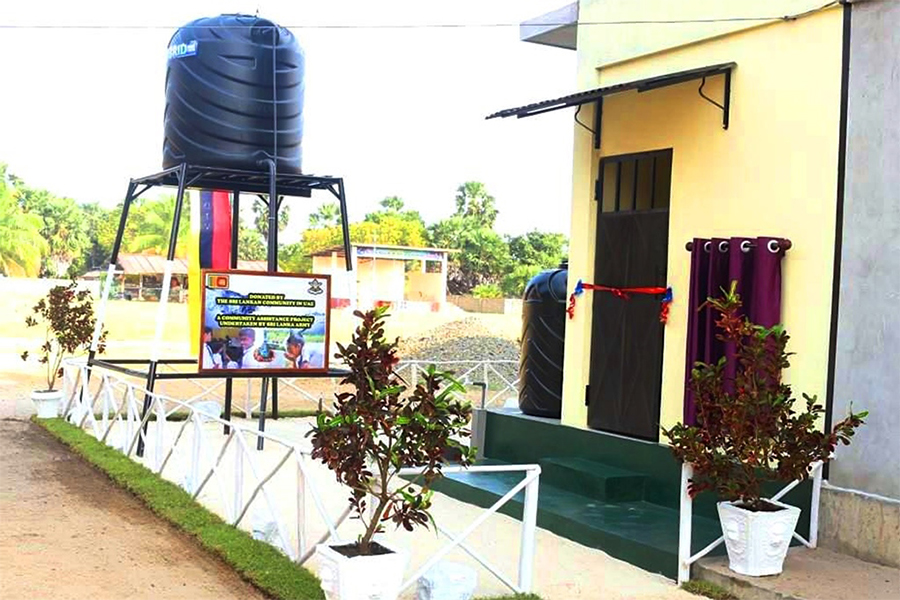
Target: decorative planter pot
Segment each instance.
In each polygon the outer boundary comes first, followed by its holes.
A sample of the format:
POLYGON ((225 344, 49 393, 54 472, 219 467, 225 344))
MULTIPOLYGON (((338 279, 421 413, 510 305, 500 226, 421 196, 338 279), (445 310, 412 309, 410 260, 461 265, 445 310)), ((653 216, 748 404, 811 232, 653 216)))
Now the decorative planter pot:
POLYGON ((403 575, 408 559, 407 554, 394 550, 382 542, 377 542, 392 553, 379 555, 348 557, 335 550, 328 544, 318 544, 317 551, 319 566, 318 575, 327 600, 395 600, 399 595, 403 575))
POLYGON ((61 390, 52 390, 50 391, 31 391, 31 398, 37 409, 37 417, 43 419, 59 417, 59 409, 63 394, 61 390))
POLYGON ((719 502, 717 506, 728 555, 730 569, 740 574, 752 576, 776 575, 782 572, 783 564, 794 531, 800 515, 801 509, 776 501, 766 500, 770 503, 781 508, 781 510, 770 512, 763 511, 755 512, 741 508, 730 502, 719 502))

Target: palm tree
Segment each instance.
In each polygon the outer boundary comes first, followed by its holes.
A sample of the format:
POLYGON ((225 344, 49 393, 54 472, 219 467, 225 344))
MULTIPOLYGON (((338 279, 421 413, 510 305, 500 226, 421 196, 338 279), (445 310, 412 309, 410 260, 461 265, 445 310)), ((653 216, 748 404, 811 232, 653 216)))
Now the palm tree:
POLYGON ((498 212, 495 206, 495 198, 488 193, 483 182, 469 181, 459 186, 455 199, 457 208, 456 215, 473 218, 481 227, 493 228, 494 223, 498 212))
POLYGON ((330 202, 321 205, 318 210, 309 216, 309 225, 311 229, 320 229, 340 226, 341 222, 341 213, 339 205, 335 202, 330 202))
POLYGON ((7 183, 6 165, 0 165, 0 273, 7 275, 33 277, 37 276, 40 270, 42 255, 47 249, 47 244, 40 234, 44 222, 40 216, 24 212, 18 202, 14 187, 7 183))
MULTIPOLYGON (((149 251, 153 253, 163 255, 167 254, 175 209, 175 197, 170 195, 154 200, 148 201, 140 205, 141 217, 141 225, 137 236, 132 239, 128 245, 129 250, 138 252, 149 251)), ((176 247, 176 256, 182 257, 186 255, 188 244, 189 226, 189 197, 185 195, 179 223, 178 236, 176 247)))

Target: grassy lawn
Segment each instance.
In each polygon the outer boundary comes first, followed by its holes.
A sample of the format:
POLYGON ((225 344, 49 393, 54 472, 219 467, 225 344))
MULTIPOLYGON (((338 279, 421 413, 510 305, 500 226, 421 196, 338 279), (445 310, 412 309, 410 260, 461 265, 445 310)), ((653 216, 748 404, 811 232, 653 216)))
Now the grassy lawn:
POLYGON ((138 497, 155 513, 194 537, 205 548, 221 558, 248 581, 265 593, 280 600, 312 600, 324 598, 319 580, 311 573, 265 542, 254 540, 249 534, 226 523, 222 519, 191 499, 190 495, 178 486, 159 477, 149 470, 61 419, 36 420, 36 422, 82 457, 109 476, 112 480, 138 497))

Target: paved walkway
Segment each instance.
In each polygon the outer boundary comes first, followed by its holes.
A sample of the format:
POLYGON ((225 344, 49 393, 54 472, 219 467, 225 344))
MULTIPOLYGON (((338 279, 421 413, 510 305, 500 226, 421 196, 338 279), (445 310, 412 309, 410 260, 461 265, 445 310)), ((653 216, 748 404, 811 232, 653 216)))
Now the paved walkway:
POLYGON ((233 571, 209 555, 190 539, 151 514, 142 504, 71 453, 42 429, 28 421, 0 420, 0 597, 5 600, 118 598, 123 599, 261 599, 265 597, 238 577, 233 571))
POLYGON ((870 563, 823 548, 812 549, 796 547, 789 550, 782 575, 767 577, 750 577, 738 574, 728 569, 726 556, 702 559, 700 567, 705 578, 720 584, 739 596, 762 600, 900 600, 900 569, 870 563))

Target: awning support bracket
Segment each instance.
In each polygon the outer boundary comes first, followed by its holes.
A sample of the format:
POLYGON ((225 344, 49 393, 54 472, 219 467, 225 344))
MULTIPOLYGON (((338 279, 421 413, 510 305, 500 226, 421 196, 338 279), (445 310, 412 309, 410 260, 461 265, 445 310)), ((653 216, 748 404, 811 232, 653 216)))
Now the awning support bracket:
POLYGON ((600 149, 602 120, 603 104, 603 98, 601 95, 596 102, 594 114, 593 143, 594 150, 600 149))
POLYGON ((705 100, 722 110, 723 114, 723 129, 726 130, 729 128, 731 85, 731 69, 724 72, 725 79, 724 86, 724 93, 723 104, 720 104, 708 96, 704 94, 703 89, 706 82, 706 77, 702 78, 700 86, 697 93, 705 100))

